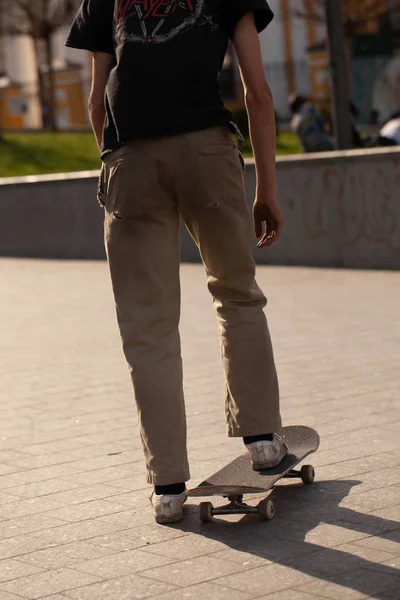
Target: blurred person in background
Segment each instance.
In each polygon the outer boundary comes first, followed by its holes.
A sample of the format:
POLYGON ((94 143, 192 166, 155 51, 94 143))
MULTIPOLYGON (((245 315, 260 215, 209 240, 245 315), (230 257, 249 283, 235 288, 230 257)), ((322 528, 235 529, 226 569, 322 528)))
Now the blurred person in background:
POLYGON ((400 145, 400 111, 394 114, 384 126, 380 130, 377 142, 378 146, 395 146, 400 145))
POLYGON ((67 46, 93 51, 93 76, 89 107, 91 120, 103 161, 97 196, 105 210, 105 242, 123 348, 132 376, 147 471, 147 481, 155 487, 152 499, 155 521, 166 524, 182 519, 189 471, 186 443, 186 420, 183 390, 180 340, 179 223, 182 216, 201 253, 218 317, 226 382, 226 415, 228 436, 242 437, 256 470, 277 466, 288 451, 282 439, 278 384, 268 325, 263 311, 267 300, 255 281, 255 266, 251 246, 251 230, 244 184, 244 163, 235 142, 232 114, 223 106, 217 82, 230 39, 234 44, 243 80, 257 175, 257 189, 253 212, 254 230, 260 249, 278 240, 283 222, 276 195, 275 159, 276 139, 273 99, 265 76, 258 33, 267 27, 274 16, 265 0, 174 0, 168 1, 84 0, 69 34, 67 46))
POLYGON ((299 137, 304 153, 321 152, 325 152, 334 150, 334 143, 333 138, 327 133, 327 123, 322 115, 311 101, 304 96, 294 93, 289 98, 288 104, 293 117, 291 123, 292 131, 299 137))

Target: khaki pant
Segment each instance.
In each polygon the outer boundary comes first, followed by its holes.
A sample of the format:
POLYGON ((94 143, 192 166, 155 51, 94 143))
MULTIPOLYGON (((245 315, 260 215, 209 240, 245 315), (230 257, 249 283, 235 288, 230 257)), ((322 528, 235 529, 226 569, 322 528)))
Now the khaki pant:
POLYGON ((227 128, 217 127, 172 137, 134 141, 108 155, 103 166, 98 197, 105 207, 105 239, 119 326, 125 355, 130 367, 136 400, 149 483, 165 485, 186 481, 190 478, 186 446, 186 421, 182 381, 182 364, 179 330, 180 304, 179 257, 179 225, 181 216, 200 250, 217 314, 226 382, 226 422, 229 436, 248 436, 280 431, 279 392, 269 331, 263 309, 267 302, 255 279, 255 266, 251 250, 251 224, 244 188, 243 164, 233 137, 227 128))

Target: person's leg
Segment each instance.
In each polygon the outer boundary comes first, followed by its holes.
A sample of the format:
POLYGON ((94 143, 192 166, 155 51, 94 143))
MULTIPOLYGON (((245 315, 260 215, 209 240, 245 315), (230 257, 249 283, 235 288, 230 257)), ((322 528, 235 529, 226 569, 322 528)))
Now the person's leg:
POLYGON ((245 195, 243 171, 238 150, 228 130, 221 128, 214 128, 209 130, 186 135, 185 151, 181 158, 181 168, 187 173, 179 193, 179 206, 187 227, 198 246, 207 272, 209 289, 213 297, 219 323, 223 361, 226 379, 226 414, 228 435, 234 437, 246 437, 281 432, 278 384, 271 341, 266 318, 263 310, 267 300, 255 281, 255 266, 251 249, 251 228, 249 211, 245 195))
POLYGON ((168 139, 131 144, 115 152, 106 160, 104 181, 105 227, 105 241, 118 319, 124 352, 130 368, 138 411, 140 430, 146 461, 148 482, 157 485, 177 484, 189 480, 189 473, 186 446, 186 423, 183 392, 180 340, 178 328, 180 313, 179 254, 179 216, 173 186, 171 154, 168 139))

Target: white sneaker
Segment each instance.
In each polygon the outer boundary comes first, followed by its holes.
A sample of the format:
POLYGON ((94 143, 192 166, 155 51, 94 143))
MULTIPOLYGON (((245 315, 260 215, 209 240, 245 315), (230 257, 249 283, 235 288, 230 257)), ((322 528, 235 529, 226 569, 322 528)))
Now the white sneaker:
POLYGON ((288 448, 280 436, 276 434, 273 434, 273 441, 260 441, 245 445, 250 452, 253 470, 258 471, 275 467, 281 462, 288 452, 288 448))
POLYGON ((158 495, 154 492, 151 497, 154 514, 156 522, 162 524, 178 522, 183 518, 183 505, 187 499, 187 490, 178 495, 158 495))

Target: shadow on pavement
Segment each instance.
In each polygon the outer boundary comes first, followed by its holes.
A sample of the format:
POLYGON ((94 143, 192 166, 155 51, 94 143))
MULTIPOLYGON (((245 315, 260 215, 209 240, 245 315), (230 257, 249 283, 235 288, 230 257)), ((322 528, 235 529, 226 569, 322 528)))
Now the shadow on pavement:
POLYGON ((340 502, 348 495, 352 487, 362 483, 354 480, 317 482, 310 486, 295 484, 277 486, 271 495, 276 508, 276 516, 272 521, 264 523, 259 521, 256 515, 247 515, 235 522, 218 517, 212 523, 204 524, 199 521, 197 515, 197 506, 186 506, 187 519, 173 527, 183 531, 195 533, 211 540, 219 541, 236 551, 266 559, 322 580, 355 590, 363 595, 378 598, 387 596, 380 594, 386 590, 400 590, 400 573, 397 569, 368 560, 337 548, 329 547, 353 542, 366 536, 348 535, 349 530, 368 536, 383 536, 387 540, 400 542, 400 523, 340 506, 340 502), (336 526, 315 534, 316 542, 324 535, 325 547, 313 542, 313 529, 322 524, 336 526), (345 529, 342 537, 337 527, 345 529))

